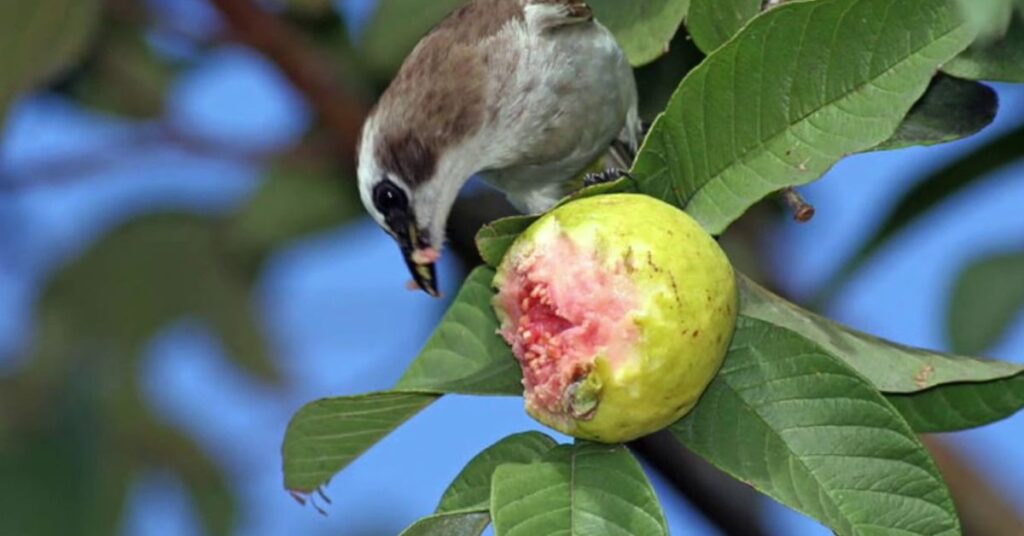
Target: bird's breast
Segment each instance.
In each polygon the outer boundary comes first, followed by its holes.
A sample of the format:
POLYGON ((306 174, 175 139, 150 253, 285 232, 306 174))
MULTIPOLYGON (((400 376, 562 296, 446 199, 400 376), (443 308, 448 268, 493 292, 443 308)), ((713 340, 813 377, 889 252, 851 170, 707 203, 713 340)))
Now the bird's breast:
POLYGON ((539 35, 524 33, 515 36, 516 42, 509 44, 519 50, 515 63, 494 78, 493 85, 500 91, 494 105, 486 140, 495 157, 484 178, 514 199, 535 196, 540 188, 557 194, 552 186, 567 182, 605 151, 623 128, 627 115, 636 105, 636 89, 631 68, 613 36, 601 25, 591 22, 553 30, 539 35))

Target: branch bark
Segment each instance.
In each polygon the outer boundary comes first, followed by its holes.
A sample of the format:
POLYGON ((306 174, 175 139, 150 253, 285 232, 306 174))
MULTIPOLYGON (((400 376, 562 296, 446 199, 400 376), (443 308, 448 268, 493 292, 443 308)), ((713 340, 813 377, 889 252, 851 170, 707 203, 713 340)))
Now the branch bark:
POLYGON ((330 60, 323 55, 305 39, 303 35, 250 0, 210 0, 227 22, 234 37, 261 53, 278 66, 285 75, 306 97, 328 129, 334 134, 337 153, 348 162, 355 162, 355 150, 362 124, 369 107, 361 99, 344 91, 338 82, 339 76, 330 60))
POLYGON ((762 497, 753 488, 730 477, 687 449, 666 430, 629 443, 629 448, 651 465, 704 516, 707 520, 726 536, 763 536, 767 534, 761 525, 762 497))
POLYGON ((1019 536, 1024 534, 1024 519, 1006 499, 1004 494, 975 470, 967 460, 950 445, 933 436, 925 436, 921 438, 934 458, 949 487, 963 527, 964 534, 968 536, 1019 536))

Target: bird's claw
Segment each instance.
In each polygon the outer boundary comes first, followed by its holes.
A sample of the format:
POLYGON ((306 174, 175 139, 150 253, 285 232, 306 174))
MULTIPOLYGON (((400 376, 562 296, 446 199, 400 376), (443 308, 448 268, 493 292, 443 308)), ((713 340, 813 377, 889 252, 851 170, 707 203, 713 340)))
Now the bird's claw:
POLYGON ((608 183, 619 179, 623 177, 633 178, 629 172, 623 169, 613 168, 595 173, 590 173, 585 176, 583 181, 584 187, 588 187, 600 184, 608 183))

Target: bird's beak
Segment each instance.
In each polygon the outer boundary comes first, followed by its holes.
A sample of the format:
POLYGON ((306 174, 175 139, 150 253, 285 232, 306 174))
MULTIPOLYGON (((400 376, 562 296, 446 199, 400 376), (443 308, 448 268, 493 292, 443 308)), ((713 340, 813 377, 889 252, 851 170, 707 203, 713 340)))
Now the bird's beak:
POLYGON ((422 238, 414 222, 409 222, 407 226, 407 233, 399 233, 399 243, 403 257, 415 283, 428 294, 434 297, 440 297, 436 273, 436 258, 431 255, 424 255, 423 251, 432 251, 422 238))

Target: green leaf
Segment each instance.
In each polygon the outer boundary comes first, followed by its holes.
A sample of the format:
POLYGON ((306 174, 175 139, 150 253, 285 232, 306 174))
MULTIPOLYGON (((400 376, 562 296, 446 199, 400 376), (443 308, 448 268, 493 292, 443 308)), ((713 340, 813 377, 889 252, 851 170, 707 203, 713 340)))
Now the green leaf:
POLYGON ((623 536, 659 536, 668 534, 667 524, 655 493, 641 467, 625 447, 580 442, 575 445, 558 447, 547 454, 543 463, 501 465, 495 470, 493 478, 491 514, 497 536, 543 536, 547 535, 586 536, 594 535, 623 536))
POLYGON ((286 8, 300 14, 310 16, 318 16, 334 12, 334 4, 333 0, 273 0, 274 3, 281 5, 286 8))
POLYGON ((746 317, 740 319, 726 363, 693 412, 669 429, 685 445, 722 470, 788 506, 821 521, 840 535, 888 534, 955 535, 961 530, 950 495, 927 451, 900 415, 869 383, 817 345, 794 332, 746 317))
POLYGON ((963 53, 944 65, 943 70, 952 75, 965 79, 1013 82, 1024 82, 1024 16, 1018 15, 1013 21, 1004 37, 989 43, 977 43, 963 53))
POLYGON ((850 258, 822 288, 821 294, 815 299, 815 303, 827 303, 846 282, 894 237, 921 217, 951 197, 984 179, 993 172, 1022 159, 1021 147, 1024 147, 1024 125, 1021 125, 958 159, 919 181, 914 187, 907 191, 883 220, 878 229, 850 258))
MULTIPOLYGON (((952 141, 972 135, 991 123, 998 107, 997 96, 993 90, 980 84, 940 74, 934 79, 923 97, 914 105, 894 136, 876 148, 888 150, 917 145, 930 145, 952 141)), ((694 0, 687 16, 687 27, 698 47, 709 54, 734 36, 744 25, 761 12, 763 0, 694 0)))
POLYGON ((1024 311, 1024 251, 996 255, 975 261, 962 272, 954 289, 948 315, 948 324, 952 346, 955 351, 965 353, 981 353, 987 351, 998 342, 1015 321, 1024 311))
POLYGON ((418 358, 408 369, 397 385, 397 389, 427 392, 518 396, 522 393, 521 372, 509 346, 498 333, 499 324, 491 305, 494 292, 490 286, 495 272, 486 268, 478 268, 468 277, 458 295, 418 358))
POLYGON ((229 223, 228 234, 231 245, 259 261, 288 242, 307 235, 341 225, 363 214, 363 209, 353 180, 323 162, 297 161, 281 161, 273 166, 267 178, 256 193, 229 223))
MULTIPOLYGON (((427 2, 420 0, 380 0, 375 14, 365 29, 362 47, 365 58, 370 66, 381 76, 396 72, 404 59, 424 35, 454 9, 465 3, 465 0, 438 0, 427 2)), ((613 32, 633 65, 638 66, 654 61, 666 51, 669 43, 678 30, 688 7, 689 0, 636 0, 629 2, 618 0, 589 0, 598 20, 613 32)))
POLYGON ((629 58, 632 65, 639 66, 650 63, 665 53, 671 40, 677 33, 689 7, 690 0, 634 0, 627 2, 620 0, 587 0, 588 4, 592 7, 598 20, 612 31, 629 58))
MULTIPOLYGON (((0 405, 0 495, 0 535, 48 535, 105 536, 117 533, 132 483, 139 474, 139 468, 126 454, 131 450, 118 440, 118 432, 125 423, 106 419, 97 403, 101 396, 97 385, 77 380, 61 386, 71 387, 49 401, 50 407, 31 406, 16 398, 3 401, 12 403, 0 405), (59 515, 54 515, 55 504, 60 507, 59 515)), ((5 391, 9 380, 5 380, 0 385, 5 391)))
POLYGON ((1024 366, 1005 362, 966 357, 907 347, 857 331, 803 309, 771 293, 745 277, 741 277, 742 314, 790 329, 815 342, 853 368, 881 390, 916 432, 923 433, 956 431, 988 424, 1009 416, 1024 408, 1024 366))
POLYGON ((490 304, 493 293, 490 284, 495 272, 486 268, 478 268, 467 279, 462 289, 424 349, 392 391, 360 396, 326 399, 307 405, 294 416, 286 434, 283 450, 286 488, 310 494, 368 449, 442 395, 449 393, 501 395, 520 395, 522 390, 520 369, 508 346, 497 333, 498 324, 490 304))
POLYGON ((147 463, 151 466, 163 466, 172 470, 178 475, 190 494, 204 524, 207 535, 227 536, 233 533, 237 511, 237 506, 231 485, 226 475, 222 473, 216 463, 187 436, 176 430, 152 424, 153 421, 146 421, 145 432, 137 435, 144 438, 148 455, 147 463))
POLYGON ((988 382, 950 384, 912 394, 890 394, 885 396, 903 416, 917 433, 930 433, 953 432, 977 427, 996 422, 1011 416, 1024 408, 1024 373, 1007 378, 988 382))
POLYGON ((696 45, 705 53, 709 53, 718 48, 734 36, 744 25, 761 12, 764 0, 691 0, 691 5, 686 18, 686 26, 696 45))
POLYGON ((683 81, 663 115, 655 122, 633 169, 641 191, 683 207, 710 232, 718 234, 756 202, 775 190, 816 180, 838 160, 851 153, 871 149, 891 137, 914 103, 921 97, 938 66, 965 48, 972 36, 946 0, 821 0, 783 4, 755 18, 734 39, 714 52, 683 81))
POLYGON ((964 382, 982 382, 1007 378, 1024 372, 1024 366, 1000 361, 986 360, 918 349, 895 343, 857 331, 806 310, 777 296, 745 277, 740 276, 741 299, 741 314, 792 330, 818 344, 831 354, 839 358, 871 382, 878 389, 887 393, 912 393, 945 384, 964 382))
POLYGON ((4 51, 0 64, 0 125, 7 107, 18 94, 35 86, 53 79, 81 57, 89 42, 98 22, 100 7, 98 0, 37 0, 29 2, 8 1, 0 2, 0 50, 4 51))
POLYGON ((915 104, 894 135, 876 149, 889 150, 918 145, 925 146, 948 142, 967 137, 978 132, 990 124, 994 120, 998 107, 998 96, 992 89, 976 82, 963 80, 940 74, 934 78, 924 97, 915 104))
POLYGON ((976 36, 975 43, 989 43, 1005 35, 1013 17, 1014 2, 1024 8, 1024 3, 1019 0, 957 0, 962 14, 976 36))
POLYGON ((527 432, 507 437, 478 454, 459 474, 445 492, 437 509, 438 513, 468 510, 487 510, 490 504, 492 476, 498 466, 509 463, 532 463, 537 461, 546 453, 558 445, 553 439, 539 432, 527 432))
POLYGON ((422 519, 402 532, 399 536, 480 536, 490 523, 490 517, 486 509, 479 511, 471 511, 453 512, 433 515, 422 519))
POLYGON ((61 269, 50 281, 42 299, 42 310, 61 318, 61 333, 76 341, 60 351, 66 354, 76 353, 76 346, 99 346, 124 351, 137 359, 141 356, 152 337, 172 323, 191 317, 207 321, 229 351, 233 360, 249 372, 267 380, 277 380, 278 374, 265 343, 263 332, 255 317, 250 294, 250 278, 242 277, 222 250, 220 240, 220 221, 214 218, 185 214, 156 214, 137 219, 117 228, 91 247, 80 257, 61 269))
POLYGON ((365 395, 324 399, 306 405, 292 419, 288 427, 283 447, 285 488, 300 493, 312 493, 327 483, 337 473, 403 423, 410 419, 436 400, 439 395, 401 392, 379 392, 365 395))
POLYGON ((177 73, 179 66, 158 54, 146 39, 144 26, 128 25, 109 16, 103 23, 104 28, 92 53, 81 68, 62 89, 83 104, 107 112, 135 118, 155 118, 164 111, 165 101, 177 73))
POLYGON ((499 265, 507 251, 514 242, 516 238, 539 218, 536 216, 515 216, 501 219, 486 225, 478 232, 476 239, 477 247, 484 261, 490 266, 495 268, 499 265))
POLYGON ((420 0, 379 0, 375 12, 364 30, 361 46, 363 57, 369 66, 382 76, 388 76, 397 71, 402 62, 424 35, 447 15, 460 5, 464 4, 466 0, 435 0, 427 2, 420 0))

